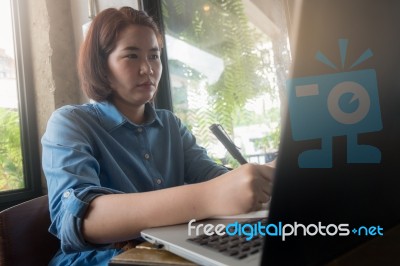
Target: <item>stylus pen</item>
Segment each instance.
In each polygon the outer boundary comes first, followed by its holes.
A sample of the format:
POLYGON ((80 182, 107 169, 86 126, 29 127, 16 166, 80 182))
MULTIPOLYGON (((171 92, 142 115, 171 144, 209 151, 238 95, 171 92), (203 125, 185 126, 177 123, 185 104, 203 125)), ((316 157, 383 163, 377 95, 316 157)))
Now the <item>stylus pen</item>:
POLYGON ((232 156, 234 158, 241 164, 246 164, 247 162, 246 160, 239 151, 237 147, 229 137, 226 133, 222 126, 219 124, 213 124, 209 127, 212 132, 217 138, 224 146, 232 156))

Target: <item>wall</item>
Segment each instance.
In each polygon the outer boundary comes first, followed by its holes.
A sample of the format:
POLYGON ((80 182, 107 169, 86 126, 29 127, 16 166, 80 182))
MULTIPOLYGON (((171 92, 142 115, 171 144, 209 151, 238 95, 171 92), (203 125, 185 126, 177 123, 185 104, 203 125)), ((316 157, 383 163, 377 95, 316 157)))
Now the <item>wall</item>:
MULTIPOLYGON (((88 1, 78 0, 37 0, 33 1, 27 0, 21 0, 21 3, 27 8, 28 12, 31 51, 31 55, 33 78, 33 84, 28 84, 34 89, 36 106, 38 131, 39 141, 45 130, 47 122, 52 112, 56 109, 64 105, 81 103, 87 101, 86 97, 82 93, 79 87, 79 82, 76 69, 76 62, 79 46, 83 39, 82 30, 82 25, 89 22, 88 13, 88 1)), ((129 5, 138 9, 138 0, 116 0, 112 1, 102 0, 97 0, 96 5, 99 10, 112 6, 119 7, 125 5, 129 5)), ((46 189, 44 177, 42 177, 43 189, 46 193, 46 189)))
MULTIPOLYGON (((89 4, 90 0, 70 0, 73 22, 72 20, 74 33, 75 43, 75 47, 77 47, 77 51, 83 39, 83 33, 82 26, 90 22, 91 20, 89 17, 89 4)), ((94 8, 94 13, 98 12, 107 8, 112 7, 118 8, 124 6, 130 6, 138 10, 139 6, 138 0, 93 0, 94 8)))

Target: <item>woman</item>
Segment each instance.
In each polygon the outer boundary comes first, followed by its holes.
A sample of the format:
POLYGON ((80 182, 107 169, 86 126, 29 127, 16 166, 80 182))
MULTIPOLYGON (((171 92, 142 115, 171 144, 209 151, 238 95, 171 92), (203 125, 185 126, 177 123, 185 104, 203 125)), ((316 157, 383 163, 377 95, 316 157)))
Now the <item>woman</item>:
POLYGON ((106 265, 109 259, 120 252, 113 244, 140 237, 140 231, 146 228, 187 222, 192 219, 198 220, 217 215, 232 215, 256 210, 269 199, 273 170, 270 166, 247 164, 230 171, 212 161, 207 155, 205 150, 197 145, 194 137, 175 115, 168 111, 154 109, 151 103, 156 93, 162 70, 160 58, 162 40, 159 30, 153 20, 143 12, 125 7, 120 9, 108 9, 98 14, 92 23, 80 51, 78 67, 83 90, 93 102, 84 105, 66 106, 55 111, 48 122, 47 129, 42 139, 43 149, 43 168, 47 180, 52 224, 49 230, 61 240, 61 248, 50 264, 55 265, 106 265))

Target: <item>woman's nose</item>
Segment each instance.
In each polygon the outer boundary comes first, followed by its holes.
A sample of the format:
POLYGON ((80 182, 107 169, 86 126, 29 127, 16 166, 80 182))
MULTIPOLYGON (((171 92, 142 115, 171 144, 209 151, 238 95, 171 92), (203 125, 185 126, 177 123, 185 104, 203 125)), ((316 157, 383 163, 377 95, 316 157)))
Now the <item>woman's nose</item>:
POLYGON ((140 70, 140 74, 143 75, 148 74, 146 75, 151 75, 153 74, 153 70, 151 66, 148 61, 144 61, 141 63, 140 70))

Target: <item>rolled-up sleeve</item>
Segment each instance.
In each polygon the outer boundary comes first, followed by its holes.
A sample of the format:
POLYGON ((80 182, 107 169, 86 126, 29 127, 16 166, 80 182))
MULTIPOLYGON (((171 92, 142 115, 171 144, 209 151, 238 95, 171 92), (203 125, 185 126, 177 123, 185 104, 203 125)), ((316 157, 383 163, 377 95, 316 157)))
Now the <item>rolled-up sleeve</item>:
POLYGON ((98 175, 100 168, 98 161, 95 157, 92 143, 88 133, 90 129, 90 125, 86 124, 84 119, 79 119, 80 114, 75 113, 77 110, 71 107, 65 107, 55 112, 50 119, 47 126, 46 132, 42 138, 42 164, 44 173, 46 177, 49 194, 49 200, 51 221, 51 225, 49 231, 60 239, 61 243, 61 249, 65 253, 79 252, 96 249, 104 249, 109 247, 109 245, 94 245, 86 242, 81 233, 82 221, 91 200, 101 195, 121 193, 120 191, 101 187, 98 175))
POLYGON ((58 236, 61 241, 61 248, 64 253, 70 253, 80 251, 84 251, 96 249, 106 249, 111 247, 111 245, 96 245, 86 242, 81 233, 83 218, 91 200, 100 195, 120 193, 120 192, 106 188, 96 187, 88 187, 84 189, 66 189, 61 198, 61 210, 58 215, 57 219, 53 221, 50 227, 50 232, 58 236))

